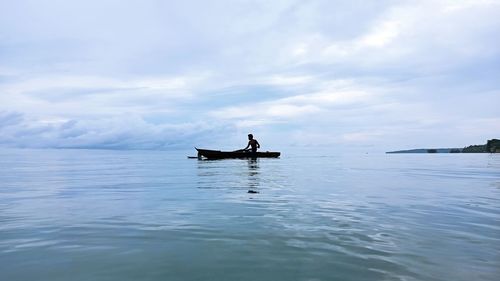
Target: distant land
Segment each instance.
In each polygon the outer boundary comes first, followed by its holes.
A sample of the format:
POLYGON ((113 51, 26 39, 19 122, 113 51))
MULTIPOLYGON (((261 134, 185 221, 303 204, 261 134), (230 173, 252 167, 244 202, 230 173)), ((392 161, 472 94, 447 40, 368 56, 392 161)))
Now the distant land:
POLYGON ((500 153, 500 139, 491 139, 486 142, 486 144, 480 145, 472 145, 462 148, 426 148, 416 149, 404 150, 385 152, 389 154, 402 153, 500 153))

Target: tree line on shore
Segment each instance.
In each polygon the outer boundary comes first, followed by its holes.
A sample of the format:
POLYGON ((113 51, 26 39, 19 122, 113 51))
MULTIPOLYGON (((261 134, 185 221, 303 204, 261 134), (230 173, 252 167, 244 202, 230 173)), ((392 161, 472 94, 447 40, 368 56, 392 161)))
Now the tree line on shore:
POLYGON ((486 144, 480 145, 474 145, 468 146, 463 148, 461 152, 464 153, 500 153, 500 140, 498 139, 490 139, 492 140, 488 140, 486 144))

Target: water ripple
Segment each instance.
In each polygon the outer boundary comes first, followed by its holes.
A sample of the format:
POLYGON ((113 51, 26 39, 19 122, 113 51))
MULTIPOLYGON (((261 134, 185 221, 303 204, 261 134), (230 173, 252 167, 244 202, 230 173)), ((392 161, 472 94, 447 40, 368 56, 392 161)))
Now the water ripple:
POLYGON ((327 155, 310 155, 297 151, 279 159, 206 161, 186 159, 187 152, 56 150, 0 150, 0 270, 6 280, 354 280, 496 280, 498 276, 498 258, 500 251, 500 158, 488 155, 327 155))

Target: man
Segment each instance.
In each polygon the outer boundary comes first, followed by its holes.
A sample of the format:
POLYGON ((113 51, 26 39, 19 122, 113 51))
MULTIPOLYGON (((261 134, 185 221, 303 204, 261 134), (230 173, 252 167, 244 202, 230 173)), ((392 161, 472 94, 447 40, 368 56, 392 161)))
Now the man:
POLYGON ((248 138, 249 140, 248 145, 243 149, 246 150, 251 146, 251 149, 252 153, 256 153, 257 149, 260 148, 260 145, 256 139, 254 139, 252 134, 248 134, 248 138))

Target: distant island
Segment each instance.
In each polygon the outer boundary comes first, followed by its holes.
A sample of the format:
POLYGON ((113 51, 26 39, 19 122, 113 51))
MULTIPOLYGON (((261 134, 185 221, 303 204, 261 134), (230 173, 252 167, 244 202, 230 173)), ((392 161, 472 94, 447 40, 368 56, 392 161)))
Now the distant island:
POLYGON ((492 139, 487 141, 487 143, 482 145, 472 145, 462 148, 430 148, 418 149, 404 150, 385 152, 389 154, 398 153, 500 153, 500 139, 492 139))

